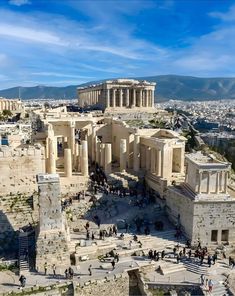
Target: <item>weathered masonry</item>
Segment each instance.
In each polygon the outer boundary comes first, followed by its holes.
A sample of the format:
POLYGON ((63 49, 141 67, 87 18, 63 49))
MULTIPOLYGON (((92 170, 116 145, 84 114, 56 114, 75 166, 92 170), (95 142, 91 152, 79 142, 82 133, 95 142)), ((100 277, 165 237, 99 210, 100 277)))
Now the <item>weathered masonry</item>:
POLYGON ((132 79, 118 79, 116 80, 109 80, 103 83, 78 88, 78 95, 79 99, 78 102, 80 107, 84 107, 91 106, 97 107, 103 110, 110 109, 112 110, 114 108, 118 110, 128 108, 141 108, 148 109, 154 108, 154 97, 155 83, 144 81, 140 81, 132 79))

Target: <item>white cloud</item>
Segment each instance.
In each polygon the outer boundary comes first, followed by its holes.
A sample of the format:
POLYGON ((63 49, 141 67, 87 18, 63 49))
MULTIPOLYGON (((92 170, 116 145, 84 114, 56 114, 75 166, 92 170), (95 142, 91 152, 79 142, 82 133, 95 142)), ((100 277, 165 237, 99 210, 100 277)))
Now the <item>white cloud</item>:
POLYGON ((66 45, 59 37, 54 34, 50 32, 42 31, 25 27, 19 26, 15 26, 10 24, 4 23, 0 23, 0 35, 4 36, 17 38, 30 41, 33 42, 45 43, 57 45, 62 45, 62 46, 66 45))
POLYGON ((231 6, 228 12, 223 13, 221 12, 215 12, 217 11, 209 13, 209 16, 220 19, 221 20, 227 22, 234 21, 235 19, 235 5, 233 6, 231 6))
POLYGON ((17 6, 19 6, 31 4, 32 3, 28 0, 9 0, 9 4, 17 6))

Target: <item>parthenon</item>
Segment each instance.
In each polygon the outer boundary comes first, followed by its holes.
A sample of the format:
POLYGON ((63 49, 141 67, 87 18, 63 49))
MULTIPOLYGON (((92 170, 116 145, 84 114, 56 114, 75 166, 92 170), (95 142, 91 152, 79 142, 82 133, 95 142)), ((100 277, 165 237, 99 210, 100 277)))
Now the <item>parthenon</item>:
POLYGON ((4 110, 8 110, 13 112, 22 112, 24 110, 24 106, 22 102, 20 100, 16 99, 9 99, 11 100, 1 97, 0 98, 0 112, 4 110))
POLYGON ((102 110, 106 110, 131 108, 135 109, 138 108, 150 109, 154 108, 154 92, 156 83, 131 79, 119 79, 115 80, 109 80, 99 84, 86 86, 87 87, 78 87, 78 103, 80 107, 87 107, 89 106, 96 107, 102 110))

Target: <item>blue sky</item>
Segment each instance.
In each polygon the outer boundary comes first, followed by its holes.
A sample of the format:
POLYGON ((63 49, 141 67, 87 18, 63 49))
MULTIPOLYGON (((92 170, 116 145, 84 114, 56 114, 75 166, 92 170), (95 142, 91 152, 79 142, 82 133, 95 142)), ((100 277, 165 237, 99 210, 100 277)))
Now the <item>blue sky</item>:
POLYGON ((155 1, 145 0, 141 1, 131 0, 93 0, 89 1, 77 0, 0 0, 0 89, 16 86, 32 86, 37 84, 60 86, 78 84, 94 80, 119 77, 137 77, 170 74, 189 75, 203 77, 235 77, 235 1, 223 0, 175 0, 155 1))

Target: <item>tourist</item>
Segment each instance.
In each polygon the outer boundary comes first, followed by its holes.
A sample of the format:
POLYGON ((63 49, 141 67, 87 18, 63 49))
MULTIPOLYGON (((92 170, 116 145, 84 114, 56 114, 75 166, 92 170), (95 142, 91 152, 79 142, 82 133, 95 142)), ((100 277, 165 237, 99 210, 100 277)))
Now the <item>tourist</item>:
POLYGON ((117 252, 114 257, 114 258, 118 264, 119 261, 119 254, 117 252))
POLYGON ((174 258, 176 255, 176 250, 177 250, 175 246, 173 249, 174 258))
POLYGON ((117 228, 114 224, 113 226, 113 232, 116 237, 117 235, 117 228))
POLYGON ((211 279, 209 279, 208 284, 209 289, 209 293, 211 293, 213 288, 214 283, 213 282, 211 279))
POLYGON ((102 240, 103 236, 103 232, 104 231, 100 230, 99 235, 99 239, 102 240))
POLYGON ((212 258, 209 254, 208 256, 208 266, 211 267, 211 264, 212 258))
POLYGON ((185 257, 186 253, 186 248, 184 246, 183 250, 183 254, 185 257))
POLYGON ((88 241, 90 238, 90 234, 88 230, 87 229, 86 238, 88 241))
POLYGON ((188 252, 189 260, 191 257, 192 253, 191 248, 188 252))
POLYGON ((164 249, 161 253, 161 259, 163 260, 165 256, 165 252, 164 249))
POLYGON ((151 248, 148 253, 149 257, 149 259, 151 259, 152 261, 153 256, 153 252, 151 248))
POLYGON ((65 278, 68 279, 68 270, 66 268, 65 273, 65 278))
POLYGON ((177 263, 178 265, 180 261, 180 257, 178 253, 176 259, 177 263))
POLYGON ((70 267, 69 266, 68 275, 69 273, 69 278, 72 279, 73 279, 74 273, 73 269, 70 267))
POLYGON ((200 279, 201 285, 204 286, 205 282, 205 275, 203 274, 201 274, 200 279))
POLYGON ((19 279, 19 280, 21 287, 21 288, 25 287, 26 281, 26 277, 23 275, 21 275, 19 279))
POLYGON ((129 249, 133 248, 132 247, 132 241, 130 239, 129 244, 129 249))
POLYGON ((95 238, 94 233, 92 231, 91 239, 94 240, 95 238))
POLYGON ((115 261, 113 259, 111 263, 112 265, 112 270, 116 269, 115 268, 115 261))
POLYGON ((217 253, 215 252, 212 257, 213 263, 214 265, 216 263, 217 257, 217 253))
POLYGON ((57 276, 56 275, 56 267, 54 263, 52 267, 53 273, 53 277, 57 276))
POLYGON ((182 255, 182 249, 179 253, 179 256, 181 259, 182 255))
POLYGON ((44 273, 46 276, 47 272, 47 262, 45 262, 44 265, 44 273))
POLYGON ((136 243, 138 240, 138 239, 137 235, 135 235, 134 234, 133 239, 136 243))
POLYGON ((92 265, 89 265, 88 269, 89 275, 90 276, 92 276, 92 265))

